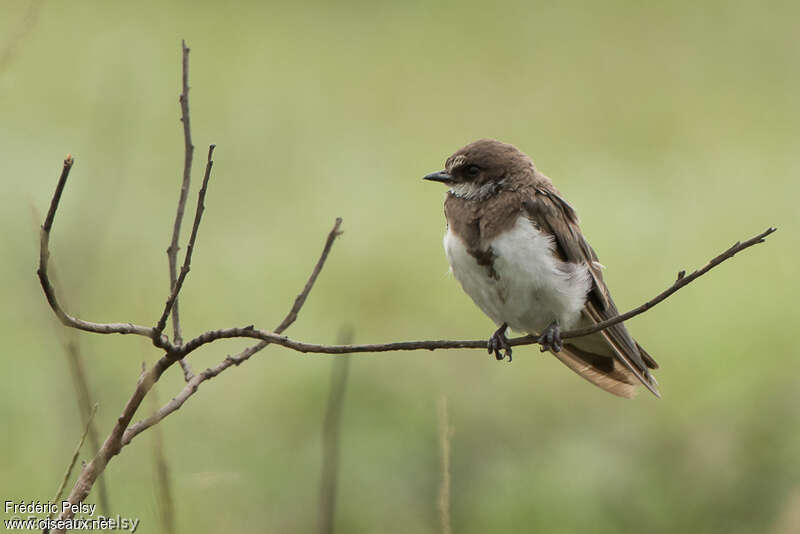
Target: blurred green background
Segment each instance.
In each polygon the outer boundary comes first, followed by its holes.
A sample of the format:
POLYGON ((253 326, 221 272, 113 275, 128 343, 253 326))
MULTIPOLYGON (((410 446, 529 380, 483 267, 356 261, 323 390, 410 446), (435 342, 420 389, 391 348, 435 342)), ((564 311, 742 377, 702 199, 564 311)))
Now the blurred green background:
MULTIPOLYGON (((672 283, 678 270, 697 268, 718 252, 773 225, 780 231, 628 325, 658 362, 663 401, 644 394, 632 402, 609 396, 532 347, 518 349, 512 365, 498 363, 481 351, 445 351, 354 356, 342 419, 342 454, 336 525, 338 532, 437 532, 440 471, 436 402, 443 395, 449 400, 452 435, 452 517, 454 532, 800 532, 800 392, 797 367, 798 232, 800 81, 797 2, 515 2, 309 2, 221 4, 217 2, 46 2, 5 1, 0 25, 0 160, 3 386, 0 390, 0 487, 3 499, 52 499, 82 428, 62 341, 66 333, 47 306, 36 277, 38 230, 66 153, 76 158, 52 236, 52 260, 67 309, 88 320, 155 323, 168 291, 166 255, 182 169, 183 143, 179 118, 180 39, 191 45, 191 121, 197 152, 190 211, 209 142, 219 146, 192 270, 180 300, 185 337, 213 328, 252 324, 268 329, 280 322, 306 278, 337 215, 344 217, 343 234, 290 336, 310 342, 332 343, 343 326, 352 325, 357 343, 436 338, 485 338, 494 328, 449 275, 442 248, 444 188, 420 181, 461 145, 480 137, 499 137, 528 153, 578 210, 621 310, 636 306, 672 283)), ((177 527, 184 532, 307 532, 316 529, 321 429, 333 358, 272 348, 215 378, 161 426, 174 489, 177 527)), ((107 434, 135 385, 142 361, 153 362, 159 355, 144 338, 79 334, 102 436, 107 434)), ((141 434, 107 469, 112 512, 141 518, 140 532, 159 532, 152 434, 141 434)), ((214 364, 248 343, 223 340, 191 355, 195 370, 214 364)), ((179 392, 183 379, 175 366, 157 386, 162 402, 179 392)), ((136 419, 154 409, 146 400, 136 419)))

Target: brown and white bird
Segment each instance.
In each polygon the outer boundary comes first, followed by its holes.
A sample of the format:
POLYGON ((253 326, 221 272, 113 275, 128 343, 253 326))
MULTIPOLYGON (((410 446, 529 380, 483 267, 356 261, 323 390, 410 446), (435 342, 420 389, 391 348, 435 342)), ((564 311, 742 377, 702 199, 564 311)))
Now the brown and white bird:
POLYGON ((595 334, 561 341, 559 330, 590 326, 619 314, 604 282, 598 257, 581 233, 577 214, 547 177, 536 169, 530 158, 512 145, 489 139, 481 139, 463 147, 447 159, 444 170, 426 175, 423 179, 441 182, 449 186, 444 208, 447 224, 444 247, 453 274, 478 307, 500 327, 489 339, 488 348, 501 361, 504 351, 510 362, 512 352, 505 334, 507 328, 540 336, 540 344, 582 377, 610 393, 624 397, 633 397, 637 385, 642 384, 658 397, 657 383, 649 370, 657 368, 657 363, 631 336, 622 322, 595 334))

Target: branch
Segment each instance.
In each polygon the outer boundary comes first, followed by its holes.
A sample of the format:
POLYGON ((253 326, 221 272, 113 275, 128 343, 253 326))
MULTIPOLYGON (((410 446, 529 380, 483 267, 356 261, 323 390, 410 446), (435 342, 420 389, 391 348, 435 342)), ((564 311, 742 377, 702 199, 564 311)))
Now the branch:
MULTIPOLYGON (((256 329, 252 326, 246 326, 208 331, 187 342, 178 349, 178 354, 185 355, 203 345, 219 339, 238 338, 253 338, 272 343, 303 353, 341 354, 356 353, 467 348, 474 349, 486 349, 486 340, 443 340, 411 341, 377 344, 351 345, 323 345, 301 342, 281 335, 278 331, 272 332, 256 329)), ((728 249, 708 262, 704 267, 686 276, 682 270, 675 282, 667 289, 642 305, 626 313, 589 327, 565 331, 560 335, 563 339, 579 337, 597 332, 641 314, 736 254, 754 245, 765 241, 765 237, 777 230, 769 228, 760 234, 744 242, 738 242, 728 249)), ((509 340, 510 345, 515 346, 533 344, 537 343, 537 336, 529 335, 509 340)))
POLYGON ((335 240, 341 233, 339 229, 341 225, 342 221, 341 217, 337 217, 333 227, 328 235, 322 252, 303 289, 295 299, 294 303, 289 312, 280 324, 276 327, 275 332, 279 334, 286 330, 292 324, 296 321, 299 312, 306 300, 323 267, 335 240))
MULTIPOLYGON (((184 160, 183 175, 176 215, 174 221, 171 241, 167 251, 170 280, 170 292, 175 289, 177 281, 177 255, 179 248, 178 242, 190 185, 194 146, 191 139, 189 104, 188 94, 189 90, 188 79, 189 57, 189 49, 182 40, 182 91, 179 97, 181 108, 181 121, 183 125, 184 141, 184 160)), ((173 336, 173 341, 177 346, 183 343, 181 332, 178 303, 177 299, 173 306, 172 318, 173 336)), ((185 381, 189 380, 193 374, 188 362, 181 360, 180 364, 183 370, 185 381)))
POLYGON ((118 333, 139 335, 153 339, 158 338, 162 346, 171 351, 175 348, 166 337, 156 333, 154 329, 130 323, 98 323, 86 321, 73 317, 66 313, 60 305, 48 276, 47 268, 50 254, 49 249, 49 237, 61 196, 74 161, 72 156, 68 155, 64 161, 62 170, 45 220, 40 233, 40 262, 37 274, 48 302, 58 318, 66 326, 85 331, 104 334, 118 333))
MULTIPOLYGON (((123 446, 122 437, 132 418, 145 396, 167 368, 174 364, 176 360, 166 355, 158 360, 149 370, 143 370, 140 376, 133 394, 126 404, 122 413, 118 418, 111 432, 98 452, 90 462, 84 466, 67 499, 72 504, 82 503, 88 495, 96 479, 104 470, 109 461, 118 454, 123 446)), ((69 519, 75 515, 71 507, 61 512, 59 519, 69 519)))
MULTIPOLYGON (((58 328, 57 332, 61 338, 64 351, 72 376, 79 410, 83 424, 88 425, 89 431, 88 436, 92 455, 96 454, 100 447, 99 438, 95 421, 90 418, 94 404, 92 403, 88 379, 85 371, 84 360, 79 347, 79 337, 76 329, 70 329, 62 330, 58 328)), ((97 481, 99 506, 102 513, 108 515, 110 511, 107 489, 104 476, 100 476, 97 481)), ((36 208, 31 205, 31 212, 37 225, 41 217, 36 208)), ((50 276, 56 281, 58 280, 56 270, 51 268, 50 276)))
POLYGON ((206 168, 202 184, 198 194, 198 198, 194 221, 182 268, 175 284, 166 302, 164 310, 154 330, 159 336, 153 336, 154 344, 158 347, 167 349, 159 343, 161 339, 160 335, 166 326, 166 322, 171 310, 176 303, 178 295, 189 271, 196 238, 204 209, 204 202, 213 163, 212 157, 215 145, 213 144, 209 146, 206 168))
MULTIPOLYGON (((210 145, 208 153, 208 158, 202 186, 199 192, 195 217, 181 272, 173 285, 163 313, 155 328, 135 327, 137 333, 150 337, 154 345, 167 351, 149 370, 143 370, 133 394, 103 445, 89 464, 83 468, 69 496, 69 501, 74 504, 84 500, 98 477, 104 470, 107 464, 122 448, 122 438, 141 402, 166 369, 177 361, 174 354, 176 348, 163 333, 167 318, 173 306, 177 304, 177 297, 189 270, 192 254, 204 207, 204 201, 211 170, 214 145, 210 145)), ((47 276, 48 247, 49 233, 73 160, 69 155, 66 160, 42 230, 39 277, 49 303, 61 320, 70 326, 84 329, 97 328, 104 333, 123 332, 118 325, 106 325, 83 322, 66 315, 58 304, 54 291, 47 276)), ((186 149, 183 185, 188 189, 193 148, 190 137, 188 99, 188 49, 182 41, 183 61, 183 90, 181 99, 186 149)), ((182 219, 186 193, 182 188, 173 235, 176 241, 182 219)), ((177 346, 181 345, 179 320, 174 322, 177 346)), ((61 513, 61 519, 73 516, 71 509, 61 513)), ((168 257, 175 257, 177 253, 177 244, 172 252, 168 251, 168 257)), ((185 376, 192 371, 184 367, 185 376)), ((174 274, 174 268, 171 264, 171 278, 174 274)))
MULTIPOLYGON (((191 378, 180 393, 152 415, 132 425, 125 431, 122 441, 123 446, 127 445, 138 434, 156 424, 172 413, 178 410, 197 390, 202 383, 218 375, 230 367, 239 365, 264 348, 269 344, 266 340, 245 349, 236 355, 227 357, 215 367, 207 369, 191 378)), ((340 235, 341 218, 337 218, 326 239, 322 252, 302 290, 295 299, 293 306, 274 331, 279 333, 283 331, 295 321, 299 313, 324 266, 336 238, 340 235)))
POLYGON ((723 262, 731 258, 736 254, 754 245, 764 242, 767 236, 775 232, 778 228, 770 227, 763 232, 743 242, 737 242, 724 252, 713 258, 702 268, 687 275, 683 269, 678 273, 676 281, 668 288, 657 296, 634 309, 593 326, 572 330, 561 335, 562 339, 585 336, 605 329, 616 324, 623 322, 650 309, 693 281, 723 262))

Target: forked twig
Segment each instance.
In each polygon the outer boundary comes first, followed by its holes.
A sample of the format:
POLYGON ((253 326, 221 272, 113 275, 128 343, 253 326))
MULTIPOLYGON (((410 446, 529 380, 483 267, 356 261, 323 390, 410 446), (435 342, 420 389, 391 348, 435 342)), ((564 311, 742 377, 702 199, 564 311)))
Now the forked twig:
MULTIPOLYGON (((207 369, 191 378, 180 393, 173 398, 154 414, 132 425, 126 430, 122 439, 122 446, 126 445, 138 434, 156 424, 172 413, 176 411, 195 393, 203 382, 215 377, 230 367, 239 365, 270 344, 268 341, 262 341, 233 356, 228 356, 216 366, 207 369)), ((341 233, 339 229, 342 222, 341 218, 337 218, 327 237, 321 253, 305 285, 295 299, 293 306, 275 330, 277 332, 282 332, 293 323, 306 300, 324 266, 335 240, 341 233)))
MULTIPOLYGON (((194 148, 191 137, 189 106, 189 54, 190 50, 186 45, 185 41, 182 41, 182 91, 179 97, 184 138, 184 161, 182 181, 170 245, 167 250, 170 280, 170 291, 174 290, 177 282, 177 255, 179 248, 178 242, 190 185, 194 148)), ((173 306, 172 318, 173 336, 173 341, 177 346, 183 343, 181 331, 178 302, 176 301, 173 306)), ((189 362, 183 360, 179 361, 184 374, 184 378, 187 382, 193 374, 189 362)))
MULTIPOLYGON (((50 254, 49 249, 49 239, 55 216, 69 173, 74 163, 74 158, 68 154, 64 161, 61 173, 44 222, 40 232, 40 261, 37 273, 46 298, 50 306, 56 315, 63 324, 70 327, 90 332, 106 334, 112 333, 141 335, 152 339, 155 334, 153 328, 127 323, 98 323, 82 320, 69 315, 63 309, 58 301, 53 287, 48 275, 47 268, 50 254)), ((163 344, 171 345, 168 339, 162 339, 163 344)))
MULTIPOLYGON (((59 328, 58 333, 65 332, 65 335, 61 335, 63 348, 73 380, 79 410, 83 424, 88 425, 89 431, 87 436, 92 454, 96 454, 100 447, 97 426, 94 420, 90 418, 94 404, 91 400, 91 396, 88 379, 84 364, 84 359, 79 347, 79 337, 77 329, 68 329, 62 332, 59 328)), ((101 513, 110 514, 110 509, 107 486, 104 477, 100 476, 97 481, 98 491, 98 502, 101 513)), ((32 213, 35 221, 39 221, 41 217, 37 210, 32 206, 32 213)), ((57 282, 56 273, 54 269, 51 275, 57 282)))
MULTIPOLYGON (((155 345, 161 348, 168 348, 160 344, 161 334, 166 326, 166 322, 170 312, 177 303, 177 297, 190 270, 191 260, 200 223, 205 207, 204 203, 213 162, 212 158, 215 145, 213 144, 209 146, 206 168, 201 188, 198 194, 198 198, 195 216, 182 267, 179 275, 166 302, 165 307, 153 331, 158 335, 153 336, 153 340, 155 345)), ((177 347, 181 344, 176 341, 177 347)))

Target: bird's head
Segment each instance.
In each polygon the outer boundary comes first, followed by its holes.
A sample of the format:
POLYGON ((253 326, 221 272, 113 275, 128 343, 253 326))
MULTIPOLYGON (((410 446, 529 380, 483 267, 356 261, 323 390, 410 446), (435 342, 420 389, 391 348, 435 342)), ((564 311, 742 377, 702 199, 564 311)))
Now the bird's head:
POLYGON ((469 144, 458 150, 446 160, 445 169, 424 176, 425 180, 441 182, 449 186, 457 194, 461 193, 461 196, 470 197, 482 190, 490 189, 504 181, 519 179, 534 175, 535 169, 531 159, 512 145, 491 139, 480 139, 469 144))

